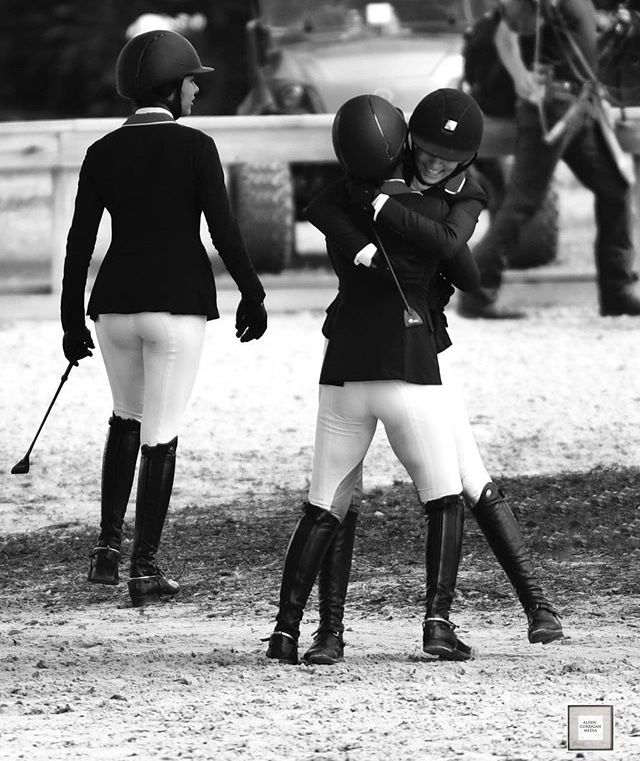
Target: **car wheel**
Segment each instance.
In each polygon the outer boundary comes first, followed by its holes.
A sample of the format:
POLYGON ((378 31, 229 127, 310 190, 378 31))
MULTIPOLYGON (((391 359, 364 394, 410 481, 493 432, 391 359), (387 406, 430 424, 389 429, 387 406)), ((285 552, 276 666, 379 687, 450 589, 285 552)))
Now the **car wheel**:
POLYGON ((234 167, 231 174, 231 197, 235 212, 250 256, 257 271, 264 273, 278 273, 290 265, 293 253, 294 233, 294 212, 292 180, 288 164, 280 162, 272 162, 263 164, 241 164, 234 167))

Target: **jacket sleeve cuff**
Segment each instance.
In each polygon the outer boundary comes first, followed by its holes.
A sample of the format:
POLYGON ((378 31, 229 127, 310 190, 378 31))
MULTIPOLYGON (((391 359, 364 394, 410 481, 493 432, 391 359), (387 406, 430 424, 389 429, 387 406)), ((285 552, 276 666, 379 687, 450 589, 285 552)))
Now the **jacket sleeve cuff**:
POLYGON ((354 265, 362 265, 366 267, 370 267, 374 256, 377 250, 376 246, 372 243, 369 243, 357 253, 354 259, 354 265))
POLYGON ((382 209, 387 200, 389 199, 389 195, 380 192, 372 202, 373 210, 374 208, 373 220, 375 221, 379 213, 382 209))

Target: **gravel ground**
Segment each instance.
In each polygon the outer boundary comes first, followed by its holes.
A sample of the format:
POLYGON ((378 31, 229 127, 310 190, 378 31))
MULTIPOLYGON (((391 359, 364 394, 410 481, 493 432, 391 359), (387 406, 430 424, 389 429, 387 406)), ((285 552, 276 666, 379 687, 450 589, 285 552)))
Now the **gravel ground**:
MULTIPOLYGON (((3 604, 0 614, 0 759, 210 759, 366 761, 391 758, 478 761, 550 761, 579 758, 633 761, 640 759, 639 659, 640 598, 628 578, 617 588, 595 582, 616 567, 615 555, 577 564, 572 557, 545 565, 545 575, 563 602, 568 640, 542 648, 526 644, 526 622, 511 597, 464 606, 463 633, 478 651, 474 660, 464 664, 429 663, 420 653, 420 616, 404 607, 358 609, 349 616, 347 660, 335 668, 282 667, 264 660, 261 639, 270 630, 276 589, 270 582, 252 598, 218 604, 213 593, 142 611, 126 608, 124 589, 87 591, 82 605, 76 603, 89 547, 82 546, 69 556, 46 560, 32 580, 2 578, 3 604), (613 752, 566 751, 567 704, 614 704, 617 742, 613 752), (564 575, 585 586, 581 599, 562 587, 564 575)), ((450 319, 456 346, 445 360, 449 376, 461 382, 482 453, 495 478, 587 472, 596 467, 637 469, 640 414, 638 321, 630 318, 600 319, 588 309, 545 309, 516 324, 450 319)), ((172 511, 176 523, 194 507, 208 509, 215 524, 217 510, 259 510, 282 494, 281 508, 296 510, 309 476, 322 338, 320 312, 274 315, 263 341, 242 346, 235 341, 230 315, 209 326, 201 370, 185 420, 172 511)), ((4 359, 0 439, 0 534, 10 548, 21 531, 45 541, 62 531, 74 536, 97 522, 100 462, 110 399, 100 359, 84 361, 72 373, 35 448, 28 476, 9 476, 10 467, 24 454, 65 366, 56 322, 4 322, 0 326, 0 351, 4 359)), ((366 487, 370 494, 407 479, 379 432, 366 464, 366 487)), ((242 579, 229 567, 219 584, 242 586, 242 579)), ((392 571, 383 567, 367 581, 373 591, 392 571)), ((307 642, 315 622, 311 610, 302 635, 307 642)))
POLYGON ((585 752, 589 761, 632 761, 638 758, 639 726, 627 701, 637 698, 638 657, 632 654, 632 629, 622 634, 619 625, 607 621, 599 628, 603 641, 615 643, 606 651, 585 625, 573 627, 571 645, 534 649, 523 644, 523 634, 506 634, 503 619, 484 627, 474 639, 479 651, 475 659, 463 664, 426 661, 419 649, 419 620, 352 619, 346 661, 335 667, 284 667, 264 660, 260 627, 254 623, 210 617, 198 606, 165 606, 142 615, 103 604, 73 615, 52 613, 43 624, 21 616, 1 633, 14 639, 19 658, 3 671, 10 698, 3 698, 2 715, 7 724, 0 759, 224 759, 290 759, 332 761, 434 760, 495 761, 548 761, 581 757, 566 751, 566 704, 592 702, 616 703, 618 744, 615 753, 585 752), (95 623, 98 616, 108 617, 108 624, 98 629, 95 623))
MULTIPOLYGON (((463 320, 453 313, 450 320, 455 346, 441 356, 445 372, 461 384, 481 451, 493 476, 586 471, 596 466, 637 467, 640 423, 640 385, 639 321, 626 317, 601 319, 590 308, 535 310, 527 320, 508 323, 463 320)), ((233 496, 304 488, 309 478, 317 397, 317 380, 322 347, 320 312, 272 315, 269 330, 262 340, 241 346, 234 337, 230 315, 209 325, 202 363, 181 436, 174 508, 190 503, 214 505, 233 496)), ((0 533, 93 516, 98 495, 101 451, 110 410, 110 396, 101 360, 95 356, 72 371, 31 457, 31 471, 27 476, 4 478, 0 498, 0 533)), ((54 322, 7 322, 0 324, 0 350, 4 359, 0 472, 7 473, 27 448, 52 397, 66 363, 60 349, 59 326, 54 322)), ((390 452, 383 433, 379 430, 365 467, 366 484, 370 488, 407 477, 390 452)))

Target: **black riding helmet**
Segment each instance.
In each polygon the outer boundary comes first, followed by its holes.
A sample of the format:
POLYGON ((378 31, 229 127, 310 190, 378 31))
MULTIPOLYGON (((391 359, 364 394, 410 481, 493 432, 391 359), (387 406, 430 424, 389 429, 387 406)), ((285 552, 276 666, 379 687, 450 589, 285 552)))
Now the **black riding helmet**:
POLYGON ((424 151, 449 161, 456 161, 460 164, 468 166, 475 157, 479 148, 483 131, 483 116, 480 108, 474 99, 464 92, 450 88, 441 88, 430 93, 418 103, 409 120, 409 131, 412 142, 424 151))
POLYGON ((333 121, 332 132, 333 147, 339 162, 347 174, 361 179, 378 180, 386 178, 403 157, 407 134, 406 122, 401 112, 384 98, 370 93, 354 97, 344 103, 338 110, 333 121))
MULTIPOLYGON (((124 45, 117 59, 116 66, 116 80, 117 92, 123 97, 137 100, 156 94, 164 101, 168 101, 168 94, 179 88, 185 77, 211 72, 213 68, 203 66, 193 45, 179 33, 167 30, 155 30, 136 35, 124 45)), ((179 116, 172 108, 175 117, 179 116)))

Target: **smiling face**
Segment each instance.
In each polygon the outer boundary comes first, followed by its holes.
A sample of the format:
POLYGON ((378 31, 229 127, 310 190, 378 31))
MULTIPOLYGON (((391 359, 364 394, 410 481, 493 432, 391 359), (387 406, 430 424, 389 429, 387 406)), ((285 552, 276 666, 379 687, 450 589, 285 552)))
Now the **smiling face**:
POLYGON ((182 116, 188 116, 191 114, 192 106, 199 89, 192 76, 188 76, 183 79, 180 92, 181 112, 182 116))
POLYGON ((420 147, 414 144, 413 149, 414 162, 419 179, 424 183, 430 185, 436 184, 440 182, 450 175, 458 166, 458 162, 441 158, 420 148, 420 147))

